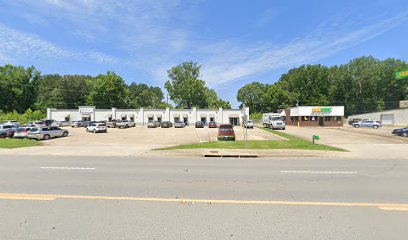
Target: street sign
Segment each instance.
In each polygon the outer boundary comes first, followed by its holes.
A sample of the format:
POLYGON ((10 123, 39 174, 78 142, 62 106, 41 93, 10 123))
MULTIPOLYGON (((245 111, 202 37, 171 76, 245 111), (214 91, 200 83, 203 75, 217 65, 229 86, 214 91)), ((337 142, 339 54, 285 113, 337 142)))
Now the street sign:
POLYGON ((397 80, 401 79, 408 78, 408 69, 403 69, 405 70, 397 71, 396 74, 396 79, 399 79, 397 80))

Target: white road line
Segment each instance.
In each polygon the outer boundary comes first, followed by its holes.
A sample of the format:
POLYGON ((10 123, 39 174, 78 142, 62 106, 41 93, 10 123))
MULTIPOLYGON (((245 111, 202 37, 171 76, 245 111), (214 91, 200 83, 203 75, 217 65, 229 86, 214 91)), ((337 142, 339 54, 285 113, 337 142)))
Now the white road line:
POLYGON ((68 170, 95 170, 95 168, 91 168, 79 167, 39 167, 42 169, 53 169, 68 170))
POLYGON ((333 171, 280 171, 280 173, 297 173, 314 174, 356 174, 359 172, 349 172, 333 171))

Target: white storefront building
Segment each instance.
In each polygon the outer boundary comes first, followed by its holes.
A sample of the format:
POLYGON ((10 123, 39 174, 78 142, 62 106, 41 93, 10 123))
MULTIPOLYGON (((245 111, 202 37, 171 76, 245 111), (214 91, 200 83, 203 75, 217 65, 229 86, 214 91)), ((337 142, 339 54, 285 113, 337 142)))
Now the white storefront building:
POLYGON ((176 121, 183 121, 187 124, 195 124, 195 122, 200 121, 206 123, 213 121, 222 124, 229 123, 235 125, 241 125, 245 115, 247 121, 249 118, 249 108, 241 109, 225 109, 221 108, 217 109, 199 109, 195 108, 189 109, 172 109, 168 108, 164 109, 146 109, 142 108, 138 109, 119 109, 115 108, 109 109, 97 109, 92 106, 82 106, 77 109, 63 109, 47 108, 47 119, 51 119, 59 121, 73 121, 77 120, 92 121, 109 121, 114 119, 121 120, 129 120, 133 121, 138 125, 145 125, 150 121, 169 121, 173 123, 176 121))

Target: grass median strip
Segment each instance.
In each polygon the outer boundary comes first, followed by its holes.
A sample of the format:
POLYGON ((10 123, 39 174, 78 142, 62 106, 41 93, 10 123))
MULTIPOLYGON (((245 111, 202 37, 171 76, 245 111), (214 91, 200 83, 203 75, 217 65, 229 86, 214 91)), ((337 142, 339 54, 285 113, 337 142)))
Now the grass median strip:
POLYGON ((33 140, 23 139, 2 138, 1 140, 0 138, 0 148, 9 149, 16 148, 29 147, 33 146, 37 146, 41 145, 41 143, 33 140))
MULTIPOLYGON (((296 137, 282 132, 268 129, 263 130, 270 132, 279 136, 288 139, 286 140, 249 140, 247 143, 247 149, 291 149, 312 150, 335 151, 344 151, 346 150, 326 145, 314 144, 301 138, 296 137)), ((166 150, 189 149, 203 149, 207 148, 238 149, 245 149, 245 141, 216 141, 214 142, 208 142, 176 146, 164 148, 156 149, 157 150, 166 150)))

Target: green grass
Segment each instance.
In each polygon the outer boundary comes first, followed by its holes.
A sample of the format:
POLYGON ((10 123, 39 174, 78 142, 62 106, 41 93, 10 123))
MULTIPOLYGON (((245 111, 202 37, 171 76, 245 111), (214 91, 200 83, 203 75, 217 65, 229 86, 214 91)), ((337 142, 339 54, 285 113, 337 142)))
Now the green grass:
POLYGON ((41 145, 41 143, 33 140, 23 139, 15 139, 1 138, 0 141, 0 148, 4 148, 8 149, 15 148, 29 147, 33 146, 37 146, 41 145))
MULTIPOLYGON (((307 141, 301 138, 296 137, 282 132, 264 128, 260 128, 266 131, 270 132, 287 139, 288 140, 251 140, 247 142, 247 149, 290 149, 313 150, 336 151, 346 151, 346 150, 330 146, 317 144, 313 144, 311 141, 307 141)), ((216 141, 214 142, 209 142, 193 144, 183 145, 176 146, 158 149, 156 150, 164 150, 187 149, 195 149, 212 148, 235 149, 245 149, 245 141, 216 141)))

